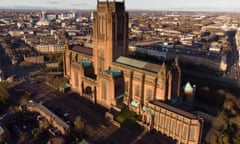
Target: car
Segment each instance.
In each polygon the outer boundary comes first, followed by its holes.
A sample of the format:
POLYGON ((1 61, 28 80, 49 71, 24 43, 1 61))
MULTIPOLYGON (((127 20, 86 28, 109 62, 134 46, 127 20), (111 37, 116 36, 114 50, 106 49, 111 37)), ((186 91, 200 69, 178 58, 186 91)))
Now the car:
POLYGON ((71 115, 68 113, 64 113, 63 116, 65 117, 69 117, 71 115))
POLYGON ((33 103, 33 100, 30 100, 27 102, 32 103, 33 103))
POLYGON ((39 115, 37 116, 37 120, 43 120, 45 118, 43 116, 39 115))
POLYGON ((74 126, 74 123, 71 121, 69 119, 66 123, 71 126, 74 126))

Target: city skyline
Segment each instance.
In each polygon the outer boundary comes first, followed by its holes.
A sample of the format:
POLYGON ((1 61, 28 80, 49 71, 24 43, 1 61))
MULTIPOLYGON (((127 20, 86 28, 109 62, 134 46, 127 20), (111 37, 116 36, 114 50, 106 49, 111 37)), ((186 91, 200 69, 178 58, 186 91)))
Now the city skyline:
MULTIPOLYGON (((151 2, 150 2, 146 0, 138 0, 137 2, 133 0, 131 0, 126 1, 126 8, 129 10, 155 10, 184 11, 219 11, 236 12, 240 12, 240 9, 237 7, 240 6, 240 1, 234 0, 210 0, 212 1, 205 0, 201 0, 197 1, 193 0, 167 0, 169 1, 163 0, 151 0, 151 2)), ((38 1, 24 0, 18 1, 20 0, 1 0, 0 4, 0 8, 21 9, 43 9, 41 8, 48 9, 77 9, 82 10, 91 9, 96 9, 96 6, 97 0, 67 0, 69 1, 61 0, 44 0, 38 1)))

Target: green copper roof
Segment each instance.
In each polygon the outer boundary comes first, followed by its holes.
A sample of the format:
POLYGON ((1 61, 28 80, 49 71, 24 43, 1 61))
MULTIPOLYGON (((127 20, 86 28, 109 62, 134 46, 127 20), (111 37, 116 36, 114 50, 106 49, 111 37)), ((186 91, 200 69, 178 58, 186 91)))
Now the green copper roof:
POLYGON ((161 65, 155 64, 148 62, 138 60, 126 57, 120 56, 122 57, 120 57, 115 61, 118 63, 119 63, 130 66, 145 70, 158 73, 160 71, 161 67, 161 65))
POLYGON ((184 86, 184 91, 187 92, 192 92, 193 90, 193 88, 190 82, 186 82, 188 83, 184 86))
POLYGON ((148 112, 152 117, 154 114, 154 113, 152 109, 150 108, 148 108, 148 112))
POLYGON ((126 95, 124 94, 120 94, 122 95, 115 96, 116 101, 117 100, 120 99, 126 95))
POLYGON ((83 60, 79 62, 78 63, 78 64, 82 64, 84 68, 89 67, 91 66, 92 62, 88 60, 83 60))
POLYGON ((66 83, 61 86, 61 87, 65 89, 72 87, 68 84, 66 83))
POLYGON ((114 78, 122 75, 122 72, 119 70, 114 68, 106 71, 108 75, 109 74, 112 74, 114 78))
POLYGON ((133 100, 131 103, 132 106, 137 107, 138 107, 139 103, 133 100))

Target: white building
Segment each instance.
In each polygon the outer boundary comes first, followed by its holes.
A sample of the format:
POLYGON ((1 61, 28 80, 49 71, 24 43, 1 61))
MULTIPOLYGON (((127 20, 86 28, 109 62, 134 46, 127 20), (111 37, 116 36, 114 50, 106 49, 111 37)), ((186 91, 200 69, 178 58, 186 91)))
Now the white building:
POLYGON ((44 10, 43 12, 42 10, 41 18, 36 24, 36 26, 46 26, 50 25, 50 22, 46 19, 45 14, 44 10))
POLYGON ((37 45, 35 49, 39 52, 42 53, 63 53, 64 51, 64 47, 65 49, 64 44, 40 44, 38 45, 37 45))

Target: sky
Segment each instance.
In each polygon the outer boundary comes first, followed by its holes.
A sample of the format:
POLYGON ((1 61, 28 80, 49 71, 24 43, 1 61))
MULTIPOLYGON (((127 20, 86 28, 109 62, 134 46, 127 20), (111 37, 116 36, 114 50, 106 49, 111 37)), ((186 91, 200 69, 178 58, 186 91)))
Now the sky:
MULTIPOLYGON (((225 11, 240 12, 240 0, 125 0, 126 2, 126 8, 129 10, 168 10, 173 11, 171 10, 190 11, 225 11)), ((47 9, 49 8, 66 9, 95 9, 96 7, 97 0, 0 0, 0 7, 6 7, 10 8, 17 7, 43 7, 47 9)))

